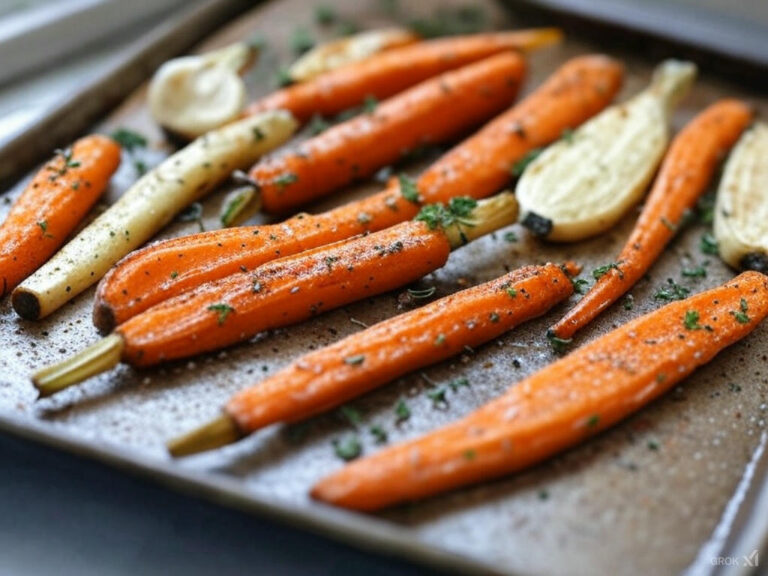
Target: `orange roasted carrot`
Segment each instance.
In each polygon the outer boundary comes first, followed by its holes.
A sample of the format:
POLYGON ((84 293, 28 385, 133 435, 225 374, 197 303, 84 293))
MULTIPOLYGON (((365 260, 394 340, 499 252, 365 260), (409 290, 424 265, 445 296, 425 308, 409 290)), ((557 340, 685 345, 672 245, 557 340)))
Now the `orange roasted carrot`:
POLYGON ((585 440, 595 433, 613 425, 668 390, 698 367, 710 361, 718 352, 749 334, 768 314, 768 277, 756 272, 747 272, 724 285, 682 301, 675 302, 612 331, 513 386, 502 396, 456 423, 356 462, 320 481, 312 490, 312 497, 340 506, 360 510, 375 510, 398 503, 417 499, 518 471, 585 440))
POLYGON ((567 340, 628 291, 649 269, 675 234, 687 211, 693 209, 711 180, 719 161, 735 143, 752 118, 752 111, 745 103, 734 100, 722 100, 712 105, 692 120, 675 138, 666 155, 643 210, 633 231, 614 265, 600 277, 590 290, 550 331, 550 337, 567 340))
POLYGON ((156 243, 130 254, 108 273, 99 285, 94 308, 94 323, 103 332, 109 332, 118 324, 162 301, 199 285, 244 269, 251 270, 271 260, 363 233, 376 231, 413 218, 423 202, 446 202, 461 195, 483 198, 499 190, 509 179, 511 166, 531 150, 556 140, 566 128, 575 127, 607 106, 621 85, 622 69, 616 61, 602 56, 583 56, 569 61, 520 103, 489 123, 476 134, 454 148, 430 167, 416 182, 392 180, 384 191, 318 215, 301 214, 280 224, 219 230, 156 243))
POLYGON ((120 146, 105 136, 91 135, 78 140, 71 149, 61 151, 39 171, 14 204, 0 229, 0 276, 2 283, 0 294, 1 298, 48 260, 65 241, 105 190, 110 178, 120 163, 120 146))
POLYGON ((359 62, 323 74, 314 79, 279 90, 252 104, 245 110, 248 115, 267 110, 282 109, 288 110, 301 122, 307 121, 314 115, 332 116, 350 108, 361 105, 367 97, 385 99, 427 79, 504 51, 515 50, 528 51, 559 42, 563 36, 559 30, 550 28, 536 29, 482 34, 430 40, 388 50, 359 62))
POLYGON ((415 221, 404 222, 394 227, 272 261, 251 272, 240 272, 206 284, 156 305, 119 326, 114 333, 69 359, 37 373, 33 379, 42 395, 48 395, 117 364, 120 360, 138 366, 146 366, 221 348, 245 340, 263 331, 299 322, 331 309, 405 285, 442 266, 447 259, 451 249, 517 221, 517 203, 513 194, 506 192, 480 202, 467 198, 455 198, 448 207, 442 204, 425 206, 415 221))
POLYGON ((335 126, 301 144, 295 149, 262 159, 250 170, 250 176, 257 184, 263 210, 273 213, 285 213, 357 180, 365 178, 402 157, 403 153, 423 145, 445 142, 499 113, 513 101, 525 73, 525 62, 519 54, 506 52, 429 79, 376 105, 374 109, 335 126))
MULTIPOLYGON (((543 266, 528 266, 481 285, 465 290, 379 323, 333 344, 303 356, 268 379, 235 395, 227 404, 224 415, 219 419, 169 444, 169 451, 177 457, 221 446, 273 423, 297 421, 329 409, 389 382, 405 374, 461 353, 466 346, 475 347, 492 340, 523 322, 541 315, 569 296, 573 290, 569 276, 559 265, 547 264, 543 266)), ((572 274, 577 268, 571 264, 567 269, 572 274)))

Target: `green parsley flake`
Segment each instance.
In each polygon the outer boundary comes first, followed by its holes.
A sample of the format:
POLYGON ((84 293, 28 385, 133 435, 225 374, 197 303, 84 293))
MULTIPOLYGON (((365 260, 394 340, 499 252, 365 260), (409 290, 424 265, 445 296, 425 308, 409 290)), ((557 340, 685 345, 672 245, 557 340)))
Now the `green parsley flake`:
POLYGON ((396 419, 396 423, 400 423, 409 420, 411 416, 411 412, 408 406, 403 399, 400 399, 396 405, 395 410, 396 419))
POLYGON ((347 436, 339 440, 334 440, 333 445, 336 456, 345 461, 350 461, 359 457, 362 453, 362 446, 357 436, 347 436))
POLYGON ((235 312, 235 309, 229 305, 225 303, 218 303, 210 305, 207 309, 217 313, 217 320, 219 325, 223 325, 228 315, 235 312))
POLYGON ((365 355, 359 354, 361 355, 356 355, 348 357, 344 359, 344 362, 349 365, 359 365, 363 363, 365 359, 365 355))
POLYGON ((419 194, 415 180, 406 175, 402 174, 398 176, 401 194, 408 201, 414 203, 419 203, 419 194))

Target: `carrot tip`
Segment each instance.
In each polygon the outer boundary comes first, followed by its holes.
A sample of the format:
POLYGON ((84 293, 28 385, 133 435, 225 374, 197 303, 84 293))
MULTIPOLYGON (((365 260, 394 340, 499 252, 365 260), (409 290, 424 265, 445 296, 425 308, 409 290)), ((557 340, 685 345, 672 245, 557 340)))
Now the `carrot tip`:
POLYGON ((33 374, 32 381, 39 394, 38 399, 50 396, 90 377, 109 370, 120 362, 124 345, 123 338, 117 334, 113 334, 84 349, 70 358, 42 369, 33 374))
POLYGON ((92 320, 95 327, 96 327, 100 334, 105 335, 111 333, 116 326, 116 319, 114 309, 107 303, 103 301, 95 303, 92 320))
POLYGON ((215 449, 235 442, 241 439, 244 435, 233 418, 227 415, 223 415, 201 427, 194 430, 167 443, 167 448, 170 455, 177 458, 215 449))

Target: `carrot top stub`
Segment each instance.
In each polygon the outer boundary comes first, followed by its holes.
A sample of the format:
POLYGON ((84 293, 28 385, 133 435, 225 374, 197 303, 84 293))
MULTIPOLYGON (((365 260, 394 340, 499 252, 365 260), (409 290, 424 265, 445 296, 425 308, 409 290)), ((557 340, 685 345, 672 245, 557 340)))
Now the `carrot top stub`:
POLYGON ((749 334, 768 314, 768 277, 756 272, 747 272, 722 286, 669 305, 635 320, 597 339, 513 386, 503 396, 457 422, 418 439, 395 446, 363 460, 359 460, 319 482, 312 490, 313 497, 341 506, 362 510, 375 510, 400 502, 416 499, 520 470, 584 440, 619 421, 668 390, 698 367, 710 361, 718 352, 749 334))

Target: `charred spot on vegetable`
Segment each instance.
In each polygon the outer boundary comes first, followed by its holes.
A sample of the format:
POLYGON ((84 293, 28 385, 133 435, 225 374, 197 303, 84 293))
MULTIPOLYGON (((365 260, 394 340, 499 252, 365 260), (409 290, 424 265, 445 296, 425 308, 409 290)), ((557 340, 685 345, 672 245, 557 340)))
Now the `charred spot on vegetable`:
POLYGON ((536 236, 541 238, 548 236, 551 232, 553 228, 553 222, 549 219, 532 212, 528 212, 521 222, 522 225, 536 236))
POLYGON ((757 252, 751 252, 742 257, 740 263, 740 267, 744 270, 752 270, 760 272, 764 274, 768 274, 768 254, 757 252))
POLYGON ((259 142, 263 141, 266 137, 266 135, 263 130, 259 127, 253 127, 252 132, 254 141, 259 142))
POLYGON ((362 453, 362 446, 357 436, 347 436, 339 440, 334 440, 333 445, 336 456, 345 461, 350 461, 359 457, 362 453))
POLYGON ((217 313, 217 321, 219 326, 223 325, 227 318, 230 314, 235 312, 235 309, 229 305, 225 303, 218 303, 207 306, 207 310, 217 313))
POLYGON ((177 215, 176 220, 183 223, 192 222, 200 222, 202 217, 203 211, 202 204, 198 202, 194 202, 188 206, 177 215))

